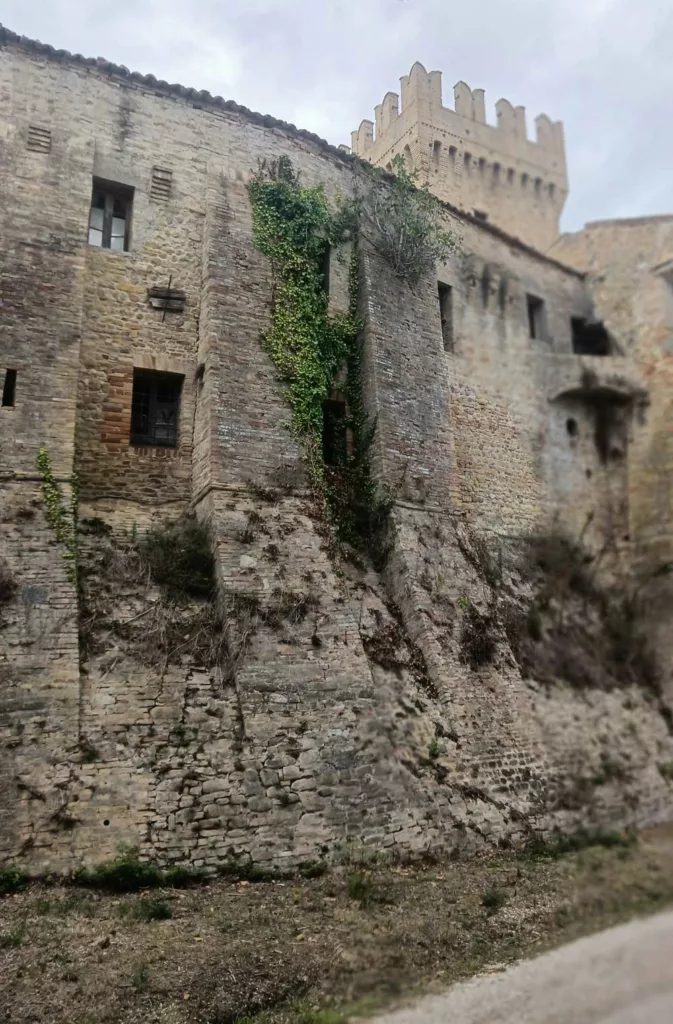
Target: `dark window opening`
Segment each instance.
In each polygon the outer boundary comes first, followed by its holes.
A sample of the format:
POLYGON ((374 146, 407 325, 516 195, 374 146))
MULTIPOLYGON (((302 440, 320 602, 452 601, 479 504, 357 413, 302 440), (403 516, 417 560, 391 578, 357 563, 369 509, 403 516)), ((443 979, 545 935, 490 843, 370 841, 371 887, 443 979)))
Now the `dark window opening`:
POLYGON ((479 172, 483 174, 485 172, 486 168, 486 162, 485 158, 481 157, 483 158, 479 158, 478 165, 479 172))
POLYGON ((623 400, 605 396, 595 399, 595 441, 600 460, 604 464, 624 458, 626 454, 628 425, 628 407, 623 400))
POLYGON ((453 146, 449 146, 449 156, 451 161, 454 162, 456 158, 457 154, 457 147, 453 146))
POLYGON ((348 456, 347 429, 347 411, 346 402, 342 400, 331 399, 323 402, 323 428, 322 435, 323 457, 325 465, 334 467, 344 465, 348 456))
POLYGON ((14 407, 15 403, 15 394, 17 373, 17 369, 6 369, 2 395, 2 407, 14 407))
POLYGON ((330 276, 331 254, 331 246, 327 243, 321 261, 321 282, 325 295, 329 297, 330 291, 330 276))
POLYGON ((574 439, 578 436, 578 425, 576 420, 571 417, 566 420, 566 429, 569 436, 574 439))
POLYGON ((442 144, 441 141, 435 140, 433 144, 433 161, 435 165, 439 165, 441 157, 442 144))
POLYGON ((543 300, 535 296, 527 295, 527 309, 529 328, 529 336, 534 339, 540 339, 544 337, 545 331, 545 305, 543 300))
POLYGON ((133 193, 131 188, 113 184, 95 181, 93 188, 89 224, 89 233, 88 240, 90 245, 121 251, 128 251, 133 193))
POLYGON ((452 297, 452 287, 439 281, 438 286, 438 292, 440 312, 442 334, 444 350, 448 352, 453 351, 453 320, 452 297))
POLYGON ((575 354, 583 355, 606 356, 610 354, 611 350, 610 336, 602 322, 591 322, 584 318, 571 318, 572 340, 572 347, 575 354))
POLYGON ((177 447, 179 413, 183 379, 183 375, 134 369, 131 424, 131 444, 137 446, 152 446, 173 448, 177 447))

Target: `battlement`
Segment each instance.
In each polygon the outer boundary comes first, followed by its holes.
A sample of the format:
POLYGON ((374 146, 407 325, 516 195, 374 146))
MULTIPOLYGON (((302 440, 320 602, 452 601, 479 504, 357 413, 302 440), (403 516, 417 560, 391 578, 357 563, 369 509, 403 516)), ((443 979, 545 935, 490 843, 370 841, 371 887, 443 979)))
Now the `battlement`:
POLYGON ((468 122, 474 122, 487 128, 493 133, 490 139, 493 149, 502 148, 504 152, 512 152, 512 143, 524 143, 537 146, 546 153, 564 157, 564 138, 562 121, 552 121, 544 112, 535 119, 535 140, 528 140, 526 121, 526 108, 520 105, 515 106, 505 98, 499 99, 495 105, 497 125, 489 125, 486 116, 485 90, 472 89, 462 80, 454 85, 454 108, 444 106, 442 92, 442 73, 438 71, 427 72, 421 63, 416 62, 408 75, 401 77, 401 106, 399 93, 389 92, 375 109, 375 122, 363 120, 358 130, 352 133, 352 150, 363 158, 372 147, 379 145, 391 132, 395 133, 397 120, 414 106, 419 115, 432 113, 431 123, 439 123, 447 113, 468 122))
POLYGON ((418 61, 400 81, 400 93, 388 92, 375 110, 375 121, 364 119, 352 136, 352 151, 376 165, 390 167, 394 156, 402 154, 408 166, 418 169, 439 197, 467 209, 475 209, 508 230, 541 249, 549 246, 558 235, 558 221, 568 191, 563 126, 543 113, 535 118, 535 139, 528 137, 525 108, 501 97, 495 105, 496 124, 487 122, 485 93, 460 80, 454 87, 454 107, 444 106, 442 92, 442 74, 438 71, 428 72, 418 61), (544 226, 524 225, 532 217, 544 226))

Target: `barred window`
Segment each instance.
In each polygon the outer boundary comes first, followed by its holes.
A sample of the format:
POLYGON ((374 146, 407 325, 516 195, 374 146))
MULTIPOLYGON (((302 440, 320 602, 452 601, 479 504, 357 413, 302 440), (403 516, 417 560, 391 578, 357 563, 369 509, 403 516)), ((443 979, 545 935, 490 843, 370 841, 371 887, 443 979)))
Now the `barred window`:
POLYGON ((134 369, 132 401, 131 430, 131 444, 135 446, 151 446, 175 448, 178 442, 178 427, 181 395, 184 376, 177 374, 134 369))

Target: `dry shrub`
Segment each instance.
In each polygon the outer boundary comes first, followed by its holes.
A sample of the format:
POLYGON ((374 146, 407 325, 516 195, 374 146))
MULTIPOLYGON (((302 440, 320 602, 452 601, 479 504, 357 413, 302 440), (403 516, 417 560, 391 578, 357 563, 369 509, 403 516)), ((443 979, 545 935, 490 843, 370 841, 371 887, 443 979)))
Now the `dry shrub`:
POLYGON ((541 596, 545 600, 571 594, 591 599, 596 597, 597 593, 594 576, 591 566, 594 559, 577 543, 559 531, 546 534, 535 534, 525 540, 523 553, 519 567, 525 579, 544 580, 541 596))
POLYGON ((215 579, 214 562, 209 533, 206 527, 191 516, 184 516, 172 523, 162 524, 149 531, 139 545, 138 549, 148 567, 154 582, 163 587, 172 599, 189 597, 213 598, 215 591, 215 579))
POLYGON ((508 604, 502 611, 503 624, 513 652, 524 674, 550 684, 562 679, 577 689, 594 688, 605 690, 637 685, 656 696, 660 696, 660 678, 655 656, 648 637, 646 611, 633 588, 621 588, 610 591, 600 587, 596 581, 592 558, 580 545, 558 532, 547 535, 536 535, 526 540, 519 567, 525 579, 533 583, 534 597, 527 606, 508 604))
POLYGON ((461 660, 469 665, 472 670, 476 670, 482 666, 493 662, 497 653, 498 641, 497 620, 495 614, 491 612, 483 614, 471 603, 466 610, 463 620, 461 636, 461 660))

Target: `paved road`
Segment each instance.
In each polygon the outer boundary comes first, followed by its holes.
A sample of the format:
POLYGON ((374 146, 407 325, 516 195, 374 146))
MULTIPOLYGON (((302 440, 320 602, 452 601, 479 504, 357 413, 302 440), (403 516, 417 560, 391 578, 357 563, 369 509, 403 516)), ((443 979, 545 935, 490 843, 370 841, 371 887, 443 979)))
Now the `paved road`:
POLYGON ((578 941, 532 960, 518 964, 501 973, 480 977, 455 986, 443 995, 426 997, 412 1009, 403 1009, 378 1018, 372 1024, 673 1024, 673 913, 669 912, 655 917, 636 921, 578 941))

